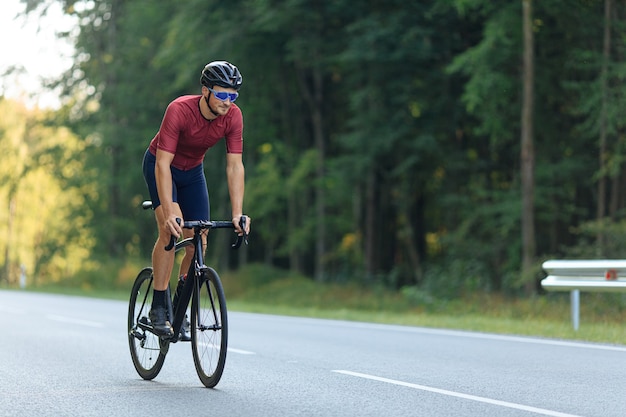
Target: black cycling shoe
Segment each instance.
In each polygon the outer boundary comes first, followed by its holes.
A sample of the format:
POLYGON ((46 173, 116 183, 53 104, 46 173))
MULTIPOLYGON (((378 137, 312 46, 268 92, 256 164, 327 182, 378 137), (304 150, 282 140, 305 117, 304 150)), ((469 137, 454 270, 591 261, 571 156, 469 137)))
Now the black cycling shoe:
POLYGON ((149 313, 149 317, 152 325, 156 334, 160 336, 173 336, 173 329, 170 322, 167 319, 167 309, 161 306, 157 306, 152 308, 149 313))
POLYGON ((181 327, 180 335, 179 339, 182 341, 191 341, 191 338, 190 323, 186 314, 181 327))

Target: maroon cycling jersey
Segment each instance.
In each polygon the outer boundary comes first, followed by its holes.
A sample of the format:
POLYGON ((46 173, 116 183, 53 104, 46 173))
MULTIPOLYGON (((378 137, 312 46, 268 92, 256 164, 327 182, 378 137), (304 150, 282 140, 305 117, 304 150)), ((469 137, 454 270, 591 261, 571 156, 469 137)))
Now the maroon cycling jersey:
POLYGON ((188 170, 201 164, 207 150, 213 146, 221 139, 225 139, 227 153, 243 153, 243 118, 240 108, 233 103, 226 115, 218 117, 210 122, 202 116, 199 106, 200 95, 188 95, 177 98, 168 105, 159 130, 150 143, 149 151, 155 156, 158 149, 174 154, 171 165, 182 170, 188 170))

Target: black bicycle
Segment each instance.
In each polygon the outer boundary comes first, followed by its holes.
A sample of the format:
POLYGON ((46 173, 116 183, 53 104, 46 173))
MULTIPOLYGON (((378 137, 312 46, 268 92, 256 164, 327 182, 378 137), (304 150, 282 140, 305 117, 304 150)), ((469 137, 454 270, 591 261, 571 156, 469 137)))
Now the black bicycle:
MULTIPOLYGON (((169 315, 173 331, 173 336, 160 336, 155 333, 148 317, 152 302, 153 271, 151 267, 144 268, 137 276, 131 291, 128 315, 128 334, 131 357, 136 370, 143 379, 150 380, 156 377, 161 370, 170 345, 179 341, 182 327, 187 315, 190 317, 190 325, 193 359, 197 373, 204 386, 211 388, 217 385, 222 375, 226 359, 228 336, 228 326, 225 294, 219 276, 214 269, 204 264, 202 237, 206 230, 221 228, 235 229, 231 221, 185 221, 181 227, 195 231, 193 237, 178 241, 172 236, 170 243, 165 249, 178 251, 189 246, 195 246, 195 255, 191 264, 181 293, 175 305, 172 304, 171 293, 168 286, 169 315), (191 301, 191 310, 187 311, 191 301)), ((232 246, 235 250, 240 247, 243 241, 247 244, 247 235, 239 236, 232 246)), ((142 204, 144 209, 152 208, 152 202, 147 201, 142 204)), ((245 231, 245 217, 242 217, 241 228, 245 231)))

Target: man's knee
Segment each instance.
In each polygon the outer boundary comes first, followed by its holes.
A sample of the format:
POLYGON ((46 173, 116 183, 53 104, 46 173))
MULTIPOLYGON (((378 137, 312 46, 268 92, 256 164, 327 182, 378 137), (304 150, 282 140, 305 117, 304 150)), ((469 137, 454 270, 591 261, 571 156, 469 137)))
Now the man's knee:
POLYGON ((187 246, 185 249, 185 256, 189 258, 193 257, 195 253, 195 249, 194 246, 187 246))

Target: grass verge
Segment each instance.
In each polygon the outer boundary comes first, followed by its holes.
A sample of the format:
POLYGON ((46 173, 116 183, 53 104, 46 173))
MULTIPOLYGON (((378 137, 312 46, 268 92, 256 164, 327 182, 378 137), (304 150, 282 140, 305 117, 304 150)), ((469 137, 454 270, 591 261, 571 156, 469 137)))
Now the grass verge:
MULTIPOLYGON (((320 284, 303 277, 258 265, 250 265, 235 272, 223 273, 222 278, 226 293, 229 311, 236 311, 308 317, 462 330, 619 344, 626 344, 626 330, 622 324, 626 319, 626 294, 601 294, 581 293, 580 330, 574 331, 571 324, 569 293, 544 294, 530 298, 514 298, 496 294, 477 293, 453 300, 440 300, 415 291, 392 291, 381 288, 366 288, 353 284, 320 284)), ((103 286, 67 285, 63 283, 37 287, 38 291, 123 300, 127 300, 133 280, 125 279, 127 285, 112 285, 110 290, 103 286)))

